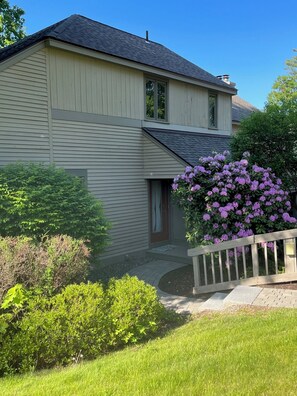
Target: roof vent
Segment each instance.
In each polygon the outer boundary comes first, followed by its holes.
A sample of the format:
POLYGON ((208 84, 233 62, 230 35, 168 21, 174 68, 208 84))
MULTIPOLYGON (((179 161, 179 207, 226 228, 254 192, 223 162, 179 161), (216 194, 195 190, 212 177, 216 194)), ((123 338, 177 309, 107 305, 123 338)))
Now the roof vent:
POLYGON ((230 75, 226 74, 222 75, 219 75, 216 77, 225 83, 232 86, 233 87, 237 86, 236 85, 236 83, 230 81, 230 75))
POLYGON ((228 84, 230 84, 230 76, 227 74, 223 74, 225 75, 218 75, 217 78, 218 78, 222 81, 228 84))
POLYGON ((149 42, 149 33, 147 29, 146 32, 146 42, 149 42))

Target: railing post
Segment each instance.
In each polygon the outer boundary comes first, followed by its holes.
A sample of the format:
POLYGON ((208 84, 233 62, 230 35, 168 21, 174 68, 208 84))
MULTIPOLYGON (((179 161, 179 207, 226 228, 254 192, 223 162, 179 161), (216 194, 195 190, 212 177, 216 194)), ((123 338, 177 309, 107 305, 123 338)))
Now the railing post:
POLYGON ((200 283, 200 276, 199 261, 198 256, 193 256, 193 262, 194 280, 194 285, 193 294, 198 294, 198 290, 200 283))
POLYGON ((259 275, 259 267, 258 252, 258 248, 257 243, 253 243, 251 246, 252 254, 252 259, 253 273, 253 277, 258 277, 259 275))
POLYGON ((292 273, 296 272, 296 249, 295 238, 291 239, 288 239, 284 240, 284 253, 285 269, 285 273, 292 273))

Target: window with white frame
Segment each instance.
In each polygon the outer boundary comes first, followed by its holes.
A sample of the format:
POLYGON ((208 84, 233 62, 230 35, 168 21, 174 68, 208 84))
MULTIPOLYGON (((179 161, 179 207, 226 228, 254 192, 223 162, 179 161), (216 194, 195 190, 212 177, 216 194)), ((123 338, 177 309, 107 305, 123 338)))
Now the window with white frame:
POLYGON ((151 78, 146 78, 145 84, 146 106, 146 119, 161 121, 167 121, 167 100, 168 102, 167 93, 167 84, 166 82, 151 78))

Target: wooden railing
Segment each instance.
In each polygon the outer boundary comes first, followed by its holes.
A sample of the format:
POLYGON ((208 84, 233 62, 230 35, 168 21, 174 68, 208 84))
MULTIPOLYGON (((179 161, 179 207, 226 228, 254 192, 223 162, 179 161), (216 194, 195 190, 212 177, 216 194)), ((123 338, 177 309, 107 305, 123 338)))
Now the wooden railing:
POLYGON ((193 258, 194 282, 194 294, 198 294, 223 290, 231 289, 238 285, 256 285, 297 280, 296 245, 297 229, 288 230, 256 235, 222 243, 189 249, 187 254, 193 258))

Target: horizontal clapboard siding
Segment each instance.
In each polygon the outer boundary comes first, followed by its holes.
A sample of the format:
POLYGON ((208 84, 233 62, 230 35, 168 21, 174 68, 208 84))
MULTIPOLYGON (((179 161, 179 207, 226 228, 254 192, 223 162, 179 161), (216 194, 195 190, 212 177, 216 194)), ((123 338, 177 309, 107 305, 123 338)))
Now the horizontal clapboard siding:
POLYGON ((141 129, 137 128, 120 127, 88 123, 53 120, 53 153, 55 163, 59 166, 70 169, 88 169, 88 188, 95 196, 103 202, 105 214, 112 224, 111 237, 112 244, 107 250, 103 257, 110 257, 124 254, 148 248, 148 201, 147 184, 143 176, 143 154, 141 129))
POLYGON ((146 179, 173 179, 175 176, 183 171, 185 167, 185 163, 173 156, 164 149, 159 144, 152 141, 148 138, 144 136, 143 138, 144 152, 144 175, 146 179))
POLYGON ((40 50, 1 72, 0 73, 0 166, 18 160, 27 161, 50 162, 48 110, 48 99, 47 80, 46 57, 45 50, 40 50))
POLYGON ((102 61, 75 54, 68 53, 55 49, 50 49, 50 74, 52 107, 57 109, 128 118, 139 119, 144 119, 144 92, 143 73, 139 71, 102 61))

